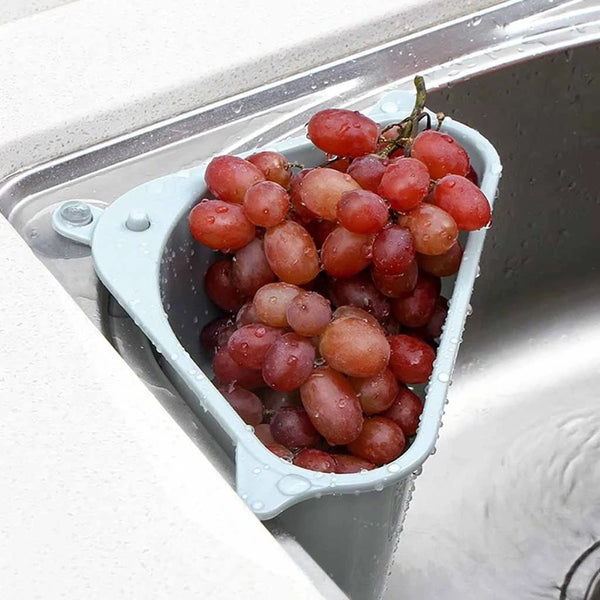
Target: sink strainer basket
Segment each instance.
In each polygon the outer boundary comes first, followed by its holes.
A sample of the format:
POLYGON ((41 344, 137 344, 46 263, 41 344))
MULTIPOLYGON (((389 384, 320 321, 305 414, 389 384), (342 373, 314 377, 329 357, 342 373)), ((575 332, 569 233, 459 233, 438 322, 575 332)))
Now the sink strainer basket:
MULTIPOLYGON (((89 205, 90 215, 68 214, 68 202, 53 213, 54 227, 61 235, 91 245, 94 264, 99 278, 164 357, 164 366, 188 402, 214 435, 235 458, 237 493, 260 519, 270 519, 283 512, 280 520, 306 544, 316 546, 323 557, 339 555, 345 570, 353 570, 348 562, 349 550, 360 545, 361 568, 370 570, 364 588, 373 590, 373 581, 385 579, 390 557, 408 501, 414 475, 434 449, 464 325, 486 233, 485 229, 469 233, 451 296, 449 310, 428 387, 418 433, 409 448, 396 461, 369 472, 339 475, 307 471, 280 459, 265 448, 211 383, 210 357, 201 355, 198 340, 200 329, 218 313, 202 289, 203 275, 216 253, 197 244, 189 234, 187 217, 192 207, 208 193, 204 180, 205 164, 145 183, 121 196, 103 211, 89 205)), ((480 188, 492 204, 502 168, 497 153, 488 140, 472 129, 447 117, 442 128, 464 146, 480 179, 480 188)), ((415 95, 405 92, 389 92, 369 110, 362 111, 380 124, 399 122, 411 112, 415 95)), ((303 136, 273 144, 269 148, 284 153, 289 160, 311 166, 323 163, 324 155, 303 136)))

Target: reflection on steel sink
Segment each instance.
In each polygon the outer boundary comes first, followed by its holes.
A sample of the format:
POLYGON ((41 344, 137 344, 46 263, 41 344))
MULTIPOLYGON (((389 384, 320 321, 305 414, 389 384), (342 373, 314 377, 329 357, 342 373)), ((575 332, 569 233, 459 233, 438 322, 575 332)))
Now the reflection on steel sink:
MULTIPOLYGON (((435 90, 427 104, 479 129, 498 148, 504 167, 501 192, 483 259, 438 446, 419 477, 384 597, 390 600, 538 599, 589 600, 599 599, 600 481, 600 200, 597 172, 600 143, 600 48, 579 43, 600 39, 597 2, 528 1, 504 4, 483 17, 448 24, 326 68, 194 113, 9 178, 0 189, 0 209, 43 261, 225 477, 232 480, 232 464, 170 384, 146 339, 95 279, 88 250, 59 238, 50 227, 52 207, 69 198, 92 199, 102 206, 139 183, 198 163, 215 152, 243 150, 268 143, 302 126, 314 110, 331 104, 367 105, 387 87, 403 87, 421 70, 435 90), (540 54, 565 46, 572 49, 549 55, 540 54)), ((268 527, 325 591, 334 589, 303 552, 300 543, 354 600, 373 599, 381 583, 373 584, 359 550, 344 572, 330 570, 326 555, 334 545, 306 539, 286 523, 274 522, 268 527)))
POLYGON ((600 537, 600 190, 597 173, 600 144, 600 113, 598 109, 600 48, 590 47, 540 59, 463 83, 437 95, 435 107, 456 109, 456 117, 475 125, 497 145, 505 166, 500 198, 484 254, 455 375, 436 455, 427 462, 417 484, 398 549, 387 598, 567 599, 578 600, 597 598, 589 584, 600 569, 600 558, 586 560, 587 576, 566 578, 572 566, 600 537))

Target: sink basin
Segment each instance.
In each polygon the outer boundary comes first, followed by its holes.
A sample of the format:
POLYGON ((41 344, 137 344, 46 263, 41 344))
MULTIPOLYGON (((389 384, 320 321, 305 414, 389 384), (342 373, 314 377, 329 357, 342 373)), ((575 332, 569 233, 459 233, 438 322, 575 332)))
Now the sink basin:
POLYGON ((587 589, 600 567, 600 558, 593 554, 580 566, 587 574, 580 573, 564 583, 573 565, 600 537, 600 189, 596 172, 600 148, 600 48, 592 46, 538 59, 476 78, 437 93, 430 103, 477 127, 496 144, 504 165, 500 196, 480 267, 481 271, 472 301, 473 313, 467 324, 436 454, 426 463, 417 485, 399 544, 386 598, 493 599, 497 598, 589 600, 600 597, 600 590, 587 589))
MULTIPOLYGON (((367 106, 387 88, 409 88, 414 73, 424 72, 431 89, 428 105, 480 130, 497 147, 505 167, 500 193, 478 278, 438 446, 419 477, 383 597, 392 600, 431 598, 493 600, 497 598, 593 600, 600 597, 595 578, 600 566, 595 544, 600 538, 600 470, 598 458, 600 414, 600 199, 595 171, 600 147, 600 49, 591 42, 600 39, 598 8, 593 2, 509 2, 486 13, 441 26, 310 73, 195 112, 13 176, 0 186, 0 210, 203 452, 232 483, 234 465, 173 387, 151 345, 96 279, 88 249, 61 238, 51 229, 51 212, 62 201, 78 198, 103 206, 142 182, 195 165, 213 154, 250 149, 295 133, 318 108, 332 105, 367 106)), ((324 579, 323 568, 353 600, 370 600, 382 596, 383 581, 372 573, 386 572, 387 562, 338 545, 334 534, 305 535, 307 524, 295 522, 291 513, 266 525, 315 580, 324 579), (337 560, 333 569, 329 555, 350 552, 347 562, 337 560)), ((394 529, 405 497, 390 507, 390 529, 394 529)), ((361 527, 368 538, 369 523, 336 523, 335 527, 361 527)))

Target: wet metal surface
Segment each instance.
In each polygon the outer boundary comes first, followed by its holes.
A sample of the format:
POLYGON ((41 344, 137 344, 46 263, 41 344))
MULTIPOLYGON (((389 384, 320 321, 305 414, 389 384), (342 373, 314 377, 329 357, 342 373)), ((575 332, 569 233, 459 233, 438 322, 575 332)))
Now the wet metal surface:
POLYGON ((595 583, 588 589, 600 565, 589 559, 560 596, 567 573, 578 557, 600 539, 600 190, 597 173, 600 150, 600 53, 598 47, 591 47, 547 57, 466 82, 437 94, 435 107, 455 109, 457 117, 473 124, 495 142, 504 164, 500 196, 486 246, 462 346, 436 455, 429 459, 418 481, 398 549, 386 598, 503 599, 592 600, 595 583))

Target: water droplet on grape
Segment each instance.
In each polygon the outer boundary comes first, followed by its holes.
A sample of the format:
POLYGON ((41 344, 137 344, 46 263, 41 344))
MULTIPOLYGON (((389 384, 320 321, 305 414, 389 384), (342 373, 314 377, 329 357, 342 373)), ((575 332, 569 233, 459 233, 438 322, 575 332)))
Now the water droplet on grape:
POLYGON ((217 208, 215 210, 217 213, 224 214, 229 212, 229 207, 220 205, 222 206, 215 207, 217 208))
POLYGON ((206 219, 207 224, 214 224, 215 222, 215 217, 213 216, 208 216, 206 219))

